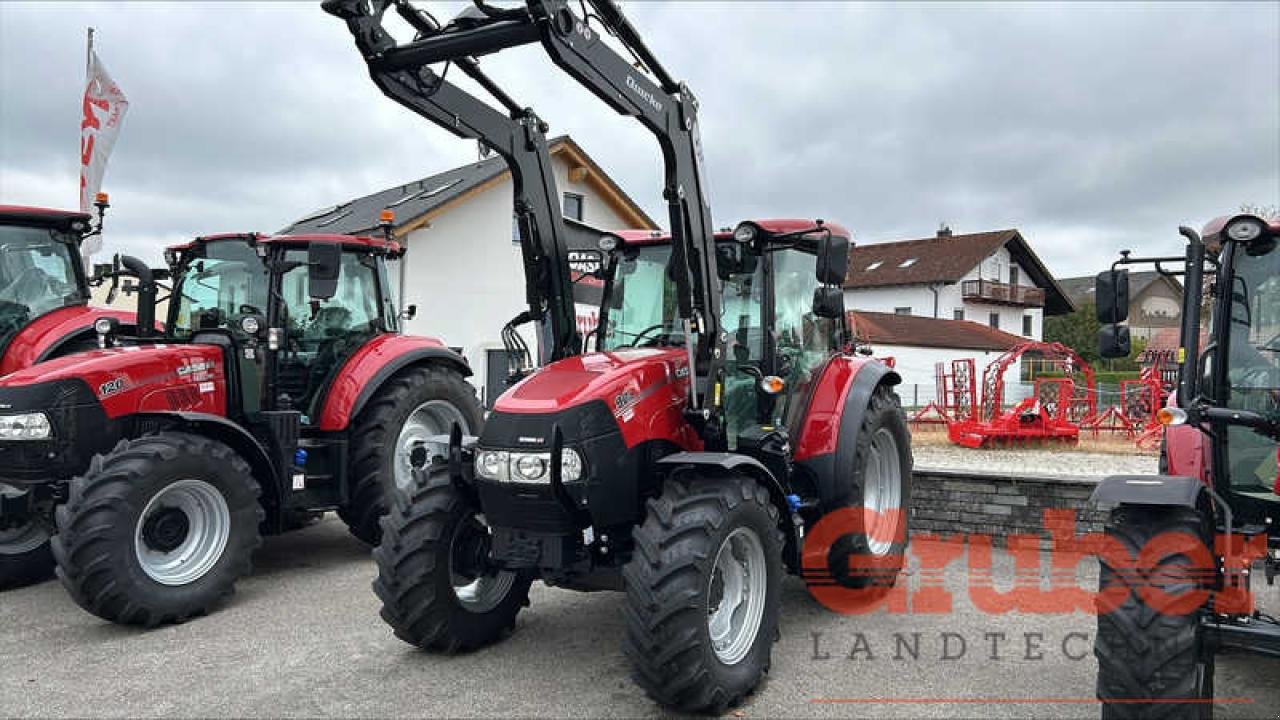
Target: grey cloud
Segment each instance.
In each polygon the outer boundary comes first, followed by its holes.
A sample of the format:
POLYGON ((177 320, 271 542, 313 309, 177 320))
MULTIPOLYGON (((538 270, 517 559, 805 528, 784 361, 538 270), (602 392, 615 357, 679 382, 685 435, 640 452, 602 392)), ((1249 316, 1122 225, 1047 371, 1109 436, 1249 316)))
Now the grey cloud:
MULTIPOLYGON (((1173 247, 1177 224, 1202 222, 1243 202, 1280 202, 1280 8, 1273 4, 917 5, 826 3, 628 3, 625 9, 672 71, 698 94, 715 217, 723 225, 748 216, 821 216, 842 221, 866 241, 924 235, 945 220, 960 232, 1018 225, 1056 273, 1090 273, 1122 246, 1159 251, 1173 247)), ((156 256, 160 241, 224 229, 273 228, 318 207, 471 160, 475 149, 387 101, 373 88, 343 26, 310 3, 0 5, 0 198, 64 204, 75 201, 73 176, 84 24, 100 29, 101 55, 134 103, 106 180, 117 204, 110 242, 156 256), (40 197, 25 197, 15 182, 30 178, 40 197), (65 195, 47 197, 59 177, 68 178, 65 195)), ((637 124, 615 115, 554 68, 535 48, 482 60, 522 100, 538 108, 556 132, 571 132, 655 217, 664 218, 657 148, 637 124)))

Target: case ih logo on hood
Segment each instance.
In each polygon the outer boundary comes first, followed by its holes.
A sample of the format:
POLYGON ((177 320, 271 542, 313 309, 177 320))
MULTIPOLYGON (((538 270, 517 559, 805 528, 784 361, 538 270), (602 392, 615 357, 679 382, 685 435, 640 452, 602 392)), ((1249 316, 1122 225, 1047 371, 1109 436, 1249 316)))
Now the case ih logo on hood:
POLYGON ((125 388, 126 380, 122 377, 118 377, 103 383, 99 387, 99 396, 104 397, 116 394, 125 388))
POLYGON ((661 113, 663 110, 663 104, 648 90, 644 88, 635 80, 633 76, 628 75, 625 82, 628 88, 644 100, 657 112, 661 113))

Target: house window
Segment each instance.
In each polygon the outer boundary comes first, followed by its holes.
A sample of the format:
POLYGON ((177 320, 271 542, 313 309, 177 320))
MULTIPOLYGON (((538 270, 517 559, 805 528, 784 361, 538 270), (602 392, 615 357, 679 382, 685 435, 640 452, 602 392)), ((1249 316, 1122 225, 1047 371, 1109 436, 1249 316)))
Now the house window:
POLYGON ((911 258, 904 260, 899 264, 898 268, 908 268, 915 264, 918 260, 918 258, 911 258))
POLYGON ((1033 316, 1029 315, 1024 315, 1022 319, 1022 334, 1029 337, 1033 335, 1033 316))
POLYGON ((954 320, 962 321, 965 320, 965 310, 962 308, 955 308, 953 312, 953 316, 954 320))
POLYGON ((1010 284, 1015 286, 1019 284, 1020 278, 1020 272, 1018 267, 1011 265, 1009 269, 1009 279, 1010 284))
POLYGON ((880 267, 883 263, 883 261, 875 261, 866 267, 864 270, 868 272, 873 271, 880 267))
POLYGON ((999 313, 989 313, 989 326, 994 329, 1000 329, 1000 318, 999 313))
POLYGON ((564 192, 564 199, 563 216, 574 220, 583 221, 583 213, 584 197, 579 194, 564 192))
POLYGON ((894 312, 897 315, 912 315, 912 307, 895 307, 894 312))

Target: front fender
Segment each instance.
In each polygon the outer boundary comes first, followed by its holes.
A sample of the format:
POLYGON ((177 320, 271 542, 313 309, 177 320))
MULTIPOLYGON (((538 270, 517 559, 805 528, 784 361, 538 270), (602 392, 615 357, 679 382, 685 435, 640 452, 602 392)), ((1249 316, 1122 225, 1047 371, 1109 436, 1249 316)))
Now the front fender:
POLYGON ((271 455, 261 442, 240 425, 224 417, 207 413, 174 411, 170 412, 147 412, 134 416, 140 425, 149 421, 157 421, 164 425, 173 426, 217 440, 227 445, 240 454, 251 467, 263 493, 264 504, 282 506, 284 486, 279 470, 271 460, 271 455))
POLYGON ((1105 478, 1093 492, 1089 502, 1103 506, 1130 505, 1163 506, 1195 508, 1202 505, 1202 496, 1207 495, 1207 487, 1196 478, 1187 476, 1153 475, 1119 475, 1105 478))
POLYGON ((382 385, 397 373, 413 365, 434 362, 446 364, 468 378, 472 373, 464 358, 443 345, 438 339, 387 334, 369 340, 348 358, 329 386, 321 406, 319 429, 325 431, 344 431, 382 385))

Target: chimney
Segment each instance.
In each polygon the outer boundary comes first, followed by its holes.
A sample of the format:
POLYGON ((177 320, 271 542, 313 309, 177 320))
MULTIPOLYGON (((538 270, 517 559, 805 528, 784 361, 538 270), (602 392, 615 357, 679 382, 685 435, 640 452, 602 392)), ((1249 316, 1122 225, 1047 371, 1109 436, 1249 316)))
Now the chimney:
POLYGON ((939 227, 937 234, 937 238, 951 237, 953 234, 952 229, 946 223, 942 223, 939 227))

